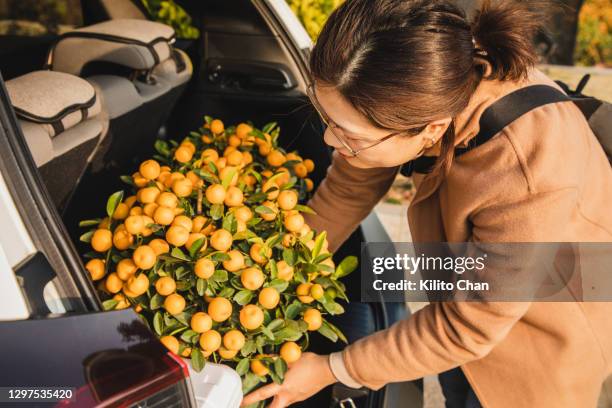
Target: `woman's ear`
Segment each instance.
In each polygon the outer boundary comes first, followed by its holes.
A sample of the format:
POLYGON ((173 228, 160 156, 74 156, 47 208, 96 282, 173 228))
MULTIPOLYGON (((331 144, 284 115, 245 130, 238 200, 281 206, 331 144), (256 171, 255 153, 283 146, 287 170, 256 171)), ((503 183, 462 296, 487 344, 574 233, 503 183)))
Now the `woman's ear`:
POLYGON ((448 118, 441 119, 430 122, 426 127, 423 132, 423 136, 428 140, 426 147, 427 148, 431 147, 440 140, 452 122, 452 118, 448 117, 448 118))

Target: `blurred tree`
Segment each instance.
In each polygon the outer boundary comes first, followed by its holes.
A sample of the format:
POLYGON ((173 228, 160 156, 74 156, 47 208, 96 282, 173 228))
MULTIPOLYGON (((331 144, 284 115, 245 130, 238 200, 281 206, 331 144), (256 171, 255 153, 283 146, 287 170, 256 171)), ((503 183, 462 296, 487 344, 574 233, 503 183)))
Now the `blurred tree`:
POLYGON ((601 66, 612 67, 612 0, 586 0, 579 17, 579 27, 575 55, 575 62, 582 65, 597 65, 601 66))
POLYGON ((25 35, 30 32, 34 35, 42 34, 36 30, 28 30, 34 22, 44 33, 57 34, 62 30, 71 27, 80 26, 82 23, 82 19, 79 0, 0 0, 0 16, 2 20, 11 21, 13 22, 7 33, 25 35))
MULTIPOLYGON (((552 0, 559 6, 550 8, 551 17, 547 35, 543 33, 534 39, 541 54, 543 63, 573 65, 575 61, 585 65, 602 64, 607 66, 611 64, 612 36, 611 32, 612 8, 612 0, 552 0), (585 11, 581 13, 584 4, 586 4, 585 11)), ((315 39, 322 28, 329 14, 345 0, 286 0, 305 27, 311 38, 315 39)), ((482 0, 454 0, 471 15, 482 0)))
POLYGON ((172 0, 141 0, 152 18, 162 23, 172 26, 174 29, 177 37, 183 39, 195 39, 199 37, 199 30, 192 25, 192 18, 183 8, 172 0))
POLYGON ((328 17, 334 9, 340 5, 345 0, 287 0, 287 1, 291 8, 301 21, 302 23, 313 40, 317 37, 328 17))

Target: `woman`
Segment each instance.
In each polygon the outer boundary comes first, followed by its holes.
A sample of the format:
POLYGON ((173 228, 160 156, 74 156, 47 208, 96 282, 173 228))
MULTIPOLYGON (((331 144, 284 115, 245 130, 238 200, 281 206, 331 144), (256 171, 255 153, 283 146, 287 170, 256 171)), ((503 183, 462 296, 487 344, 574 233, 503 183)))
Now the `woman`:
MULTIPOLYGON (((535 109, 515 121, 488 142, 454 159, 453 148, 463 146, 478 133, 480 116, 486 108, 506 94, 531 84, 557 85, 534 67, 535 57, 531 41, 541 22, 547 5, 505 1, 484 5, 471 22, 449 1, 349 0, 330 16, 310 57, 313 82, 311 99, 326 122, 325 142, 334 148, 333 165, 310 203, 319 215, 308 220, 314 229, 327 230, 331 249, 338 247, 367 215, 389 187, 400 165, 421 155, 437 156, 436 166, 427 174, 414 176, 418 191, 409 208, 409 227, 415 242, 571 242, 612 240, 612 171, 603 151, 577 108, 570 102, 555 103, 535 109)), ((307 353, 288 370, 283 385, 270 384, 244 398, 246 404, 274 396, 272 408, 282 407, 304 399, 337 380, 350 386, 377 389, 388 383, 411 380, 439 372, 448 407, 595 407, 603 381, 612 371, 612 303, 444 302, 431 304, 402 322, 349 345, 342 353, 325 356, 307 353)))

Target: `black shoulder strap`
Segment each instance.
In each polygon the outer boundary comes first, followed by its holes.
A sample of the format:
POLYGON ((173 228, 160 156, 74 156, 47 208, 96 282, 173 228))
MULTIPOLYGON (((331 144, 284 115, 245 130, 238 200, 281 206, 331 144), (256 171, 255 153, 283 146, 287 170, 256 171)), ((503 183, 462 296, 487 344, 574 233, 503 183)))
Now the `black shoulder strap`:
POLYGON ((507 126, 521 116, 537 108, 548 104, 571 100, 567 95, 557 89, 547 85, 533 85, 515 91, 503 97, 486 109, 480 119, 480 130, 478 135, 469 141, 467 148, 456 150, 466 150, 482 144, 489 140, 507 126))
MULTIPOLYGON (((515 91, 501 98, 486 109, 479 120, 480 128, 479 133, 469 141, 467 147, 455 148, 455 158, 485 143, 507 126, 521 116, 534 109, 548 104, 565 101, 571 101, 572 99, 554 87, 546 85, 532 85, 515 91)), ((401 171, 402 175, 409 176, 414 172, 428 173, 435 163, 437 157, 427 156, 422 156, 403 165, 401 171)))

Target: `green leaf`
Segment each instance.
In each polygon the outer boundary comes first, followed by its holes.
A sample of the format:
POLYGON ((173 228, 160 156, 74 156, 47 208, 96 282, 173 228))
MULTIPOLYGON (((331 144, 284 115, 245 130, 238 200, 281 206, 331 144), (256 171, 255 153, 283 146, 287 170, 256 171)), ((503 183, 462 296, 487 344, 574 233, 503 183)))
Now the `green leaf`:
POLYGON ((348 341, 346 337, 341 331, 340 329, 328 321, 324 320, 323 324, 324 323, 325 324, 337 334, 338 338, 346 344, 348 344, 348 341))
POLYGON ((311 255, 312 258, 316 258, 319 254, 323 246, 324 242, 326 238, 326 232, 324 231, 317 236, 311 255))
POLYGON ((124 192, 122 191, 117 191, 110 196, 107 202, 106 210, 108 217, 112 217, 118 205, 122 201, 124 192))
POLYGON ((244 358, 240 360, 235 369, 238 374, 242 377, 243 376, 248 372, 250 365, 249 359, 248 358, 244 358))
POLYGON ((207 172, 205 172, 200 169, 193 169, 194 173, 203 179, 207 182, 211 184, 214 184, 219 182, 218 178, 214 176, 207 172))
POLYGON ((226 253, 220 252, 216 252, 211 255, 211 260, 217 262, 221 262, 226 261, 231 259, 231 257, 226 253))
POLYGON ((277 342, 286 341, 295 341, 299 340, 302 336, 303 332, 299 330, 295 327, 289 327, 289 326, 281 329, 273 333, 277 342))
POLYGON ((193 342, 193 338, 199 336, 199 333, 196 332, 190 329, 186 329, 181 335, 181 339, 186 342, 192 344, 193 342))
POLYGON ((111 299, 104 301, 102 304, 104 310, 114 310, 118 303, 119 303, 118 301, 113 299, 111 299))
POLYGON ((263 134, 264 133, 268 133, 272 131, 277 125, 277 122, 269 122, 271 123, 267 123, 262 129, 263 134))
POLYGON ((198 277, 196 284, 196 290, 199 296, 204 296, 206 289, 207 285, 207 281, 205 279, 199 278, 198 277))
POLYGON ((311 263, 318 264, 322 262, 327 259, 332 257, 332 254, 330 253, 324 253, 320 254, 315 258, 311 261, 313 262, 311 263))
POLYGON ((344 308, 339 304, 332 300, 325 297, 320 300, 326 299, 324 300, 326 301, 322 302, 321 302, 328 313, 332 315, 336 315, 343 314, 344 312, 344 308))
POLYGON ((273 368, 276 374, 280 379, 282 381, 287 370, 287 365, 285 361, 281 358, 277 358, 274 363, 273 368))
POLYGON ((176 247, 174 247, 171 252, 171 256, 178 259, 185 261, 189 261, 191 260, 180 248, 176 247))
POLYGON ((86 243, 90 243, 93 235, 95 232, 95 230, 91 230, 83 234, 79 237, 79 240, 86 243))
POLYGON ((240 351, 243 357, 247 357, 256 351, 256 346, 255 342, 251 339, 250 339, 246 341, 244 346, 243 347, 240 351))
POLYGON ((228 272, 224 270, 215 270, 214 274, 213 275, 210 279, 211 279, 215 282, 226 282, 228 279, 228 272))
POLYGON ((205 115, 204 118, 206 124, 210 125, 213 120, 213 118, 211 116, 205 115))
POLYGON ((211 206, 210 211, 210 215, 213 220, 218 220, 222 218, 224 214, 224 205, 222 204, 215 204, 211 206))
POLYGON ((209 163, 208 161, 208 166, 214 174, 219 174, 219 171, 216 165, 211 161, 209 163))
POLYGON ((192 270, 182 265, 176 268, 175 271, 176 278, 177 280, 181 280, 186 278, 192 275, 192 270))
POLYGON ((257 351, 261 354, 263 354, 263 347, 265 346, 266 342, 266 337, 264 336, 257 336, 255 340, 256 340, 256 345, 257 351))
POLYGON ((266 327, 262 327, 262 333, 271 340, 275 340, 275 337, 271 330, 266 327))
POLYGON ((84 220, 79 222, 79 227, 87 227, 97 225, 101 222, 101 219, 97 218, 99 219, 84 220))
POLYGON ((160 308, 163 305, 164 299, 160 294, 157 293, 151 297, 150 302, 150 306, 149 306, 151 310, 156 310, 160 308))
POLYGON ((337 267, 333 275, 337 279, 344 277, 348 275, 358 268, 358 258, 355 256, 348 256, 343 259, 337 267))
POLYGON ((183 312, 172 316, 178 321, 185 326, 190 326, 190 322, 191 314, 186 312, 183 312))
POLYGON ((275 279, 278 275, 278 268, 275 260, 274 259, 270 259, 268 263, 268 267, 269 266, 272 278, 275 279))
POLYGON ((131 186, 135 187, 135 185, 132 177, 128 175, 121 175, 120 178, 121 181, 131 186))
POLYGON ((272 366, 272 370, 269 371, 269 375, 273 382, 277 384, 282 384, 282 381, 275 372, 272 366))
POLYGON ((267 198, 267 194, 262 192, 260 192, 252 195, 247 198, 246 201, 247 204, 251 204, 258 203, 263 201, 267 198))
POLYGON ((243 306, 249 303, 253 297, 254 293, 252 291, 248 290, 245 289, 238 292, 234 295, 233 300, 238 304, 242 306, 243 306))
POLYGON ((282 254, 283 259, 288 265, 293 266, 296 264, 298 256, 297 252, 293 249, 289 248, 284 248, 282 254))
POLYGON ((205 360, 204 356, 199 347, 194 347, 192 348, 191 357, 191 362, 193 369, 197 372, 199 372, 204 368, 205 364, 205 360))
POLYGON ((206 237, 203 237, 198 239, 194 242, 193 243, 189 249, 189 254, 192 259, 194 259, 196 255, 196 253, 197 255, 207 239, 206 237))
POLYGON ((272 321, 266 326, 269 330, 273 331, 278 329, 285 325, 285 323, 284 319, 279 318, 272 321))
POLYGON ((253 128, 249 134, 251 136, 264 140, 266 140, 265 134, 259 130, 255 128, 253 128))
POLYGON ((176 290, 179 291, 188 291, 193 285, 194 284, 193 281, 189 280, 178 280, 176 283, 176 290))
POLYGON ((253 232, 252 231, 247 229, 247 230, 242 231, 238 232, 233 235, 233 240, 236 241, 248 239, 253 238, 258 236, 253 232))
POLYGON ((288 319, 294 319, 298 316, 300 315, 304 308, 303 304, 302 303, 298 301, 294 301, 293 303, 288 306, 285 313, 285 317, 288 319))
POLYGON ((224 287, 218 294, 218 296, 221 297, 230 298, 236 291, 234 288, 230 287, 224 287))
POLYGON ((259 214, 274 214, 275 212, 273 210, 266 206, 260 205, 255 208, 255 212, 259 214))
POLYGON ((260 173, 256 171, 251 169, 249 173, 254 176, 258 183, 262 183, 263 178, 262 177, 260 173))
POLYGON ((247 372, 244 377, 242 381, 242 387, 243 395, 246 395, 256 387, 262 380, 262 378, 258 376, 251 372, 247 372))
POLYGON ((227 173, 223 179, 222 182, 222 186, 227 190, 230 185, 232 181, 232 180, 236 174, 237 169, 235 168, 234 168, 227 172, 227 173))
POLYGON ((235 232, 237 222, 233 213, 229 213, 228 215, 224 217, 222 225, 222 228, 230 232, 231 233, 235 232))
POLYGON ((153 319, 153 326, 155 331, 158 336, 160 336, 163 334, 164 324, 163 317, 161 312, 156 312, 153 319))
POLYGON ((323 321, 322 325, 321 326, 318 330, 319 333, 330 340, 335 343, 338 339, 338 335, 337 334, 329 325, 326 321, 323 321))
POLYGON ((170 150, 167 142, 159 139, 155 141, 154 146, 155 150, 161 155, 165 157, 169 157, 170 155, 170 150))
POLYGON ((315 215, 317 215, 317 213, 311 208, 305 205, 303 205, 297 204, 294 209, 300 211, 300 212, 315 215))
POLYGON ((282 241, 282 239, 281 235, 277 233, 277 234, 272 235, 266 239, 265 244, 266 247, 272 248, 280 242, 282 241))
POLYGON ((286 290, 289 284, 290 283, 286 281, 281 279, 275 279, 273 280, 266 285, 269 287, 271 287, 275 289, 280 293, 281 293, 286 290))
MULTIPOLYGON (((291 177, 288 182, 284 184, 281 186, 281 190, 286 190, 291 188, 296 184, 297 180, 297 178, 295 177, 291 177)), ((283 165, 286 166, 286 165, 287 164, 283 165)))
POLYGON ((332 266, 324 264, 320 264, 316 265, 317 270, 322 271, 329 272, 330 274, 334 273, 334 269, 332 266))

